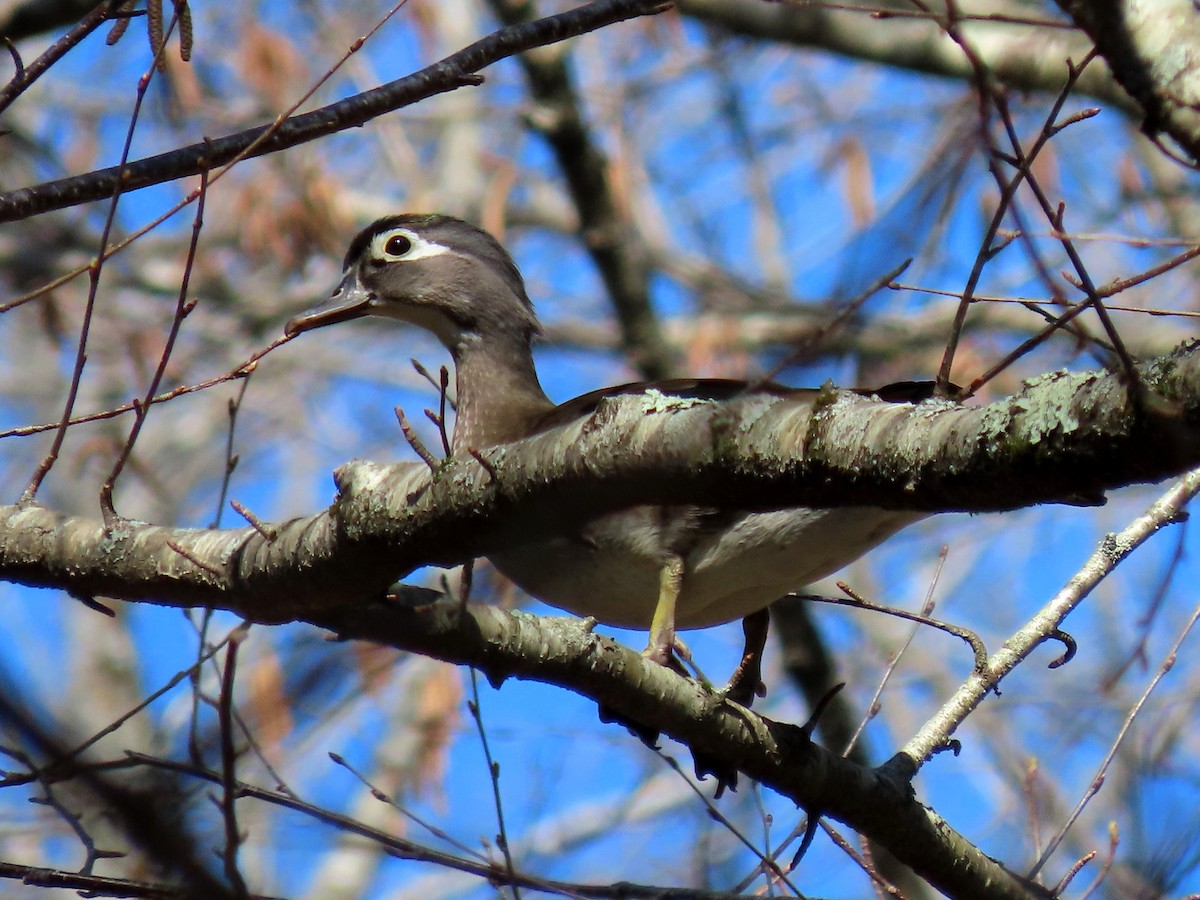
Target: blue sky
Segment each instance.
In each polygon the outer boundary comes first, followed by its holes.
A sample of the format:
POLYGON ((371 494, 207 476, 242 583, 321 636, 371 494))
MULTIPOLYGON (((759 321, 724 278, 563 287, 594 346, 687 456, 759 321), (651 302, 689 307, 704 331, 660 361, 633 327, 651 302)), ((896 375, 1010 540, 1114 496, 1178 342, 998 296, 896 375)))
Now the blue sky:
MULTIPOLYGON (((959 290, 978 246, 990 183, 977 150, 963 167, 923 168, 930 132, 913 128, 914 109, 932 109, 934 118, 972 115, 961 86, 827 59, 801 68, 811 87, 858 102, 846 121, 798 146, 775 134, 800 64, 766 50, 737 72, 736 86, 758 149, 773 176, 771 202, 782 225, 792 293, 811 302, 851 296, 906 255, 919 258, 904 280, 959 290), (856 231, 836 165, 820 165, 847 135, 870 145, 872 189, 882 215, 872 228, 856 231), (938 202, 960 198, 929 244, 938 202)), ((481 712, 500 777, 508 833, 523 866, 551 878, 734 885, 751 869, 753 857, 712 821, 669 765, 617 726, 598 723, 593 703, 551 686, 510 681, 497 691, 479 679, 481 712), (546 842, 607 815, 616 823, 561 847, 546 842), (707 870, 695 871, 696 847, 703 847, 707 870)), ((1018 756, 1062 790, 1046 789, 1046 831, 1083 791, 1117 724, 1099 692, 1106 672, 1131 649, 1137 614, 1171 561, 1177 531, 1157 537, 1067 623, 1082 647, 1077 661, 1050 674, 1041 668, 1053 651, 1041 650, 963 730, 963 755, 937 757, 917 779, 920 795, 984 850, 1018 867, 1027 862, 1029 822, 1006 768, 1018 756)), ((920 606, 940 544, 951 545, 939 592, 938 614, 969 625, 995 647, 1071 575, 1106 532, 1118 529, 1156 494, 1156 488, 1130 488, 1102 509, 1041 508, 995 517, 949 516, 911 528, 850 573, 851 581, 906 609, 920 606)), ((247 650, 253 673, 280 671, 292 727, 282 743, 290 785, 314 802, 349 807, 362 790, 348 772, 328 760, 334 751, 368 772, 381 765, 403 690, 414 690, 411 664, 387 663, 374 690, 364 690, 364 665, 349 646, 325 644, 310 629, 256 627, 247 650)), ((445 357, 431 341, 397 327, 387 350, 364 353, 362 369, 301 390, 314 421, 339 421, 339 429, 306 437, 311 467, 301 485, 274 478, 294 450, 280 442, 238 446, 246 461, 234 480, 234 495, 270 518, 313 511, 333 496, 329 470, 352 454, 403 451, 393 426, 392 405, 403 404, 413 422, 435 398, 429 389, 396 389, 414 352, 434 369, 445 357)), ((699 67, 683 77, 656 79, 651 100, 626 114, 648 128, 656 108, 687 112, 663 121, 664 135, 647 163, 662 204, 673 212, 671 243, 703 252, 753 282, 762 278, 742 186, 745 172, 726 135, 713 133, 716 82, 699 67)), ((10 678, 64 716, 67 679, 43 661, 68 659, 78 634, 107 625, 64 596, 0 585, 11 632, 32 637, 0 648, 10 678)), ((497 833, 487 766, 464 699, 444 755, 444 775, 421 782, 403 803, 474 848, 497 833)), ((1135 211, 1104 218, 1124 197, 1111 172, 1129 146, 1107 113, 1061 136, 1057 187, 1098 222, 1148 231, 1165 227, 1135 211)), ((919 659, 948 659, 950 676, 939 680, 924 663, 901 666, 866 737, 881 760, 933 711, 970 667, 965 649, 943 634, 922 632, 912 653, 919 659)), ((527 228, 509 239, 546 321, 595 317, 605 304, 587 259, 576 244, 527 228)), ((129 98, 95 123, 95 166, 114 164, 146 52, 135 27, 115 49, 92 38, 48 77, 129 98)), ((1129 745, 1156 763, 1141 767, 1137 811, 1122 823, 1129 853, 1152 854, 1167 809, 1173 822, 1190 816, 1195 779, 1180 746, 1155 758, 1151 729, 1141 729, 1129 745)), ((265 890, 298 896, 309 886, 332 840, 329 829, 290 815, 260 832, 246 852, 265 890)), ((179 611, 130 606, 128 613, 136 679, 148 693, 195 657, 195 632, 179 611)), ((815 613, 860 704, 906 629, 880 629, 861 615, 830 607, 815 613)), ((625 361, 614 355, 546 347, 537 356, 547 393, 559 399, 632 376, 625 361)), ((1148 641, 1147 660, 1113 689, 1124 709, 1148 679, 1192 601, 1187 586, 1195 582, 1193 528, 1185 528, 1182 563, 1148 641)), ((418 864, 391 860, 382 866, 367 896, 494 896, 493 887, 418 864)), ((747 785, 716 804, 761 845, 764 811, 772 817, 771 844, 800 820, 791 802, 747 785)), ((807 893, 830 897, 861 897, 864 884, 841 853, 820 837, 797 878, 807 893)), ((363 51, 380 71, 399 75, 428 62, 410 24, 400 23, 363 51)), ((740 628, 735 624, 687 636, 704 669, 719 681, 739 651, 740 628)), ((191 704, 186 684, 148 710, 168 752, 180 752, 191 704)), ((1025 257, 1011 248, 989 269, 987 289, 1017 294, 1040 290, 1025 257)), ((181 193, 170 185, 123 197, 120 222, 129 229, 157 215, 181 193)), ((848 355, 786 370, 786 377, 808 384, 855 381, 861 361, 848 355)), ((1168 251, 1087 245, 1097 272, 1128 271, 1168 251)), ((655 307, 665 317, 695 313, 693 295, 665 277, 656 282, 655 307)), ((512 155, 548 182, 558 178, 538 137, 525 135, 512 155)), ((777 674, 764 713, 800 722, 808 713, 777 674)), ((919 293, 883 293, 866 310, 914 315, 934 301, 919 293)), ((140 128, 134 156, 167 149, 175 133, 151 118, 140 128)), ((1095 360, 1055 344, 1028 366, 1093 365, 1095 360)), ((279 354, 318 353, 322 342, 371 340, 361 331, 350 337, 315 332, 279 354)), ((498 118, 514 99, 512 65, 493 72, 498 118)), ((1105 831, 1102 822, 1085 822, 1079 844, 1062 852, 1053 873, 1105 831)), ((79 849, 59 841, 46 849, 49 864, 71 868, 79 849)), ((1188 708, 1184 660, 1163 703, 1188 708)), ((75 140, 62 123, 46 120, 39 135, 50 144, 75 140)), ((414 186, 381 179, 381 190, 403 199, 414 186)), ((1032 129, 1045 104, 1031 99, 1021 125, 1032 129)), ((11 792, 0 799, 16 816, 28 796, 11 792)), ((690 772, 689 753, 668 743, 663 749, 690 772)), ((272 410, 255 407, 253 384, 246 416, 266 421, 272 410)), ((343 148, 372 132, 370 127, 325 146, 343 148)), ((701 32, 684 32, 697 56, 706 44, 701 32)), ((416 841, 439 843, 410 823, 406 833, 416 841)), ((660 61, 650 49, 642 63, 653 73, 660 61)), ((629 631, 620 639, 640 647, 645 636, 629 631)), ((1176 889, 1200 889, 1194 871, 1176 889)), ((766 353, 751 364, 765 368, 779 358, 766 353)), ((622 41, 620 26, 600 40, 622 41)), ((215 633, 235 625, 222 614, 215 633)), ((170 227, 189 228, 188 212, 170 227)))

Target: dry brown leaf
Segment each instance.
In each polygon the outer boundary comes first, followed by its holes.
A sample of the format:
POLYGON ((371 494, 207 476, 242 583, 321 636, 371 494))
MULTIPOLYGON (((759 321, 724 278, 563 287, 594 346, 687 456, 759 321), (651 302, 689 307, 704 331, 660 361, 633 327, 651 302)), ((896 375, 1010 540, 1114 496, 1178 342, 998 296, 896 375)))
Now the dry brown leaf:
POLYGON ((839 143, 836 152, 842 163, 843 184, 846 202, 849 207, 855 228, 860 229, 870 224, 876 218, 876 206, 873 187, 873 182, 869 156, 859 140, 852 138, 847 138, 839 143))
POLYGON ((260 98, 268 109, 281 111, 297 99, 303 86, 311 79, 303 56, 287 35, 265 27, 253 18, 248 16, 243 19, 237 56, 237 61, 244 84, 260 98))
POLYGON ((255 725, 255 738, 271 760, 278 759, 278 748, 293 728, 294 724, 286 691, 283 673, 278 656, 270 646, 259 647, 259 654, 250 668, 249 677, 245 680, 247 708, 255 725))
POLYGON ((1137 163, 1129 154, 1121 155, 1117 169, 1118 179, 1122 194, 1129 197, 1139 197, 1146 191, 1146 184, 1140 168, 1137 163))
POLYGON ((420 737, 418 749, 414 759, 413 776, 413 787, 424 793, 439 790, 446 775, 450 740, 459 722, 459 713, 463 697, 462 678, 457 667, 448 664, 440 663, 429 668, 427 675, 417 687, 415 721, 420 737))
POLYGON ((399 664, 400 653, 392 648, 363 641, 356 641, 351 645, 358 670, 361 689, 371 695, 377 694, 389 685, 395 667, 399 664))
POLYGON ((205 89, 198 77, 196 68, 179 58, 173 53, 164 54, 165 71, 163 76, 170 96, 169 112, 173 117, 180 119, 201 113, 205 97, 205 89))
POLYGON ((1048 196, 1058 196, 1061 192, 1059 159, 1055 146, 1052 142, 1047 142, 1033 161, 1030 168, 1032 179, 1033 177, 1048 196))

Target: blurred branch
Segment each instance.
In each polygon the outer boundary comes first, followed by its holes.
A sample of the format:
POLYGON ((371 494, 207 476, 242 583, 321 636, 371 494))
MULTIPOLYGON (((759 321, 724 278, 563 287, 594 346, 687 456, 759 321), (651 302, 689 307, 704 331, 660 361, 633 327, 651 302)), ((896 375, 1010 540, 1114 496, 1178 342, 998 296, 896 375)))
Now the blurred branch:
MULTIPOLYGON (((321 805, 303 801, 287 791, 267 789, 251 783, 239 782, 235 784, 240 796, 294 811, 335 829, 347 836, 363 838, 396 858, 430 862, 445 870, 452 870, 487 881, 493 885, 500 883, 511 883, 506 865, 467 848, 447 834, 437 835, 459 854, 423 845, 394 830, 371 827, 358 819, 335 812, 321 805)), ((660 900, 675 893, 671 888, 625 882, 614 884, 586 884, 548 879, 519 871, 514 874, 515 884, 537 891, 565 896, 620 900, 660 900)), ((164 758, 132 753, 116 765, 126 768, 160 769, 180 776, 219 784, 221 774, 193 764, 181 763, 164 758)), ((690 900, 740 900, 745 894, 724 891, 689 888, 681 893, 690 900)), ((335 764, 346 766, 346 761, 336 754, 329 753, 335 764)), ((337 883, 338 888, 345 885, 346 877, 343 871, 337 883)), ((362 842, 355 842, 357 851, 362 853, 362 842)))
MULTIPOLYGON (((663 324, 664 337, 675 348, 687 348, 718 335, 721 350, 738 353, 756 353, 808 343, 825 328, 836 313, 829 305, 798 304, 787 309, 725 313, 710 313, 666 319, 663 324)), ((844 329, 822 334, 820 343, 796 361, 802 362, 852 353, 866 366, 916 357, 923 353, 941 352, 952 311, 932 306, 923 310, 892 315, 877 314, 871 318, 870 328, 852 332, 844 329)), ((1024 336, 1037 333, 1046 322, 1017 299, 975 297, 974 327, 1024 336)), ((1137 355, 1147 357, 1165 353, 1191 336, 1190 319, 1182 315, 1177 319, 1150 315, 1142 316, 1137 329, 1129 329, 1131 346, 1137 355)), ((545 328, 545 341, 556 346, 609 351, 619 348, 621 339, 606 322, 557 321, 545 328)))
MULTIPOLYGON (((785 597, 771 605, 771 622, 781 653, 783 670, 806 701, 809 709, 816 709, 824 701, 825 706, 817 724, 825 746, 857 765, 870 767, 872 759, 865 739, 854 740, 867 718, 873 717, 875 710, 857 710, 847 691, 837 690, 840 683, 835 653, 828 646, 812 614, 812 604, 797 597, 785 597)), ((901 864, 887 847, 871 841, 871 854, 879 874, 899 889, 907 900, 922 900, 930 895, 930 888, 907 867, 901 864)))
POLYGON ((18 190, 0 193, 0 222, 11 221, 112 196, 119 188, 121 193, 193 175, 226 164, 253 146, 248 156, 255 157, 270 154, 360 125, 374 118, 438 94, 480 82, 476 72, 500 60, 529 49, 564 40, 627 19, 660 12, 664 7, 660 0, 599 0, 565 13, 499 31, 411 75, 304 114, 129 163, 18 190))
MULTIPOLYGON (((96 4, 91 0, 83 7, 95 6, 88 14, 75 23, 74 27, 27 66, 18 66, 18 70, 7 84, 0 91, 0 112, 6 109, 23 91, 69 51, 80 43, 83 39, 107 20, 115 3, 109 2, 96 4)), ((27 6, 14 11, 7 23, 0 23, 0 38, 11 42, 22 35, 9 33, 9 23, 20 20, 23 9, 28 10, 27 6)), ((15 61, 17 52, 10 42, 10 49, 15 61)))
MULTIPOLYGON (((841 5, 831 9, 817 4, 795 5, 744 0, 680 0, 675 4, 681 13, 743 36, 826 51, 887 66, 972 82, 974 76, 969 61, 935 18, 909 18, 913 7, 891 11, 872 5, 857 11, 841 5)), ((1050 21, 1035 25, 1029 20, 1030 6, 1010 2, 990 5, 974 18, 971 4, 963 4, 958 26, 1000 83, 1020 90, 1059 91, 1066 75, 1065 59, 1081 60, 1092 47, 1081 36, 1050 21)), ((1078 91, 1104 101, 1131 115, 1138 109, 1108 72, 1097 66, 1080 79, 1078 91)))
MULTIPOLYGON (((586 126, 578 93, 567 68, 565 47, 523 54, 518 59, 527 78, 535 110, 526 118, 530 127, 542 135, 550 145, 567 184, 578 215, 583 242, 604 283, 620 326, 624 349, 644 379, 660 379, 672 374, 672 353, 661 332, 651 304, 649 288, 650 267, 628 216, 620 213, 608 169, 609 163, 586 126)), ((527 0, 488 0, 490 7, 507 27, 529 24, 536 15, 535 5, 527 0)))
POLYGON ((1160 0, 1150 6, 1126 0, 1058 0, 1059 5, 1091 37, 1119 83, 1139 105, 1144 115, 1143 130, 1152 138, 1164 131, 1177 141, 1192 158, 1193 164, 1200 158, 1200 30, 1197 26, 1195 5, 1187 0, 1160 0))
MULTIPOLYGON (((188 892, 175 885, 156 883, 144 880, 108 877, 0 861, 0 878, 16 881, 27 886, 79 891, 80 896, 136 898, 143 900, 180 900, 189 896, 188 892)), ((237 900, 272 900, 264 895, 252 894, 237 898, 237 900)), ((210 896, 234 898, 228 891, 210 896)))
MULTIPOLYGON (((179 785, 174 779, 159 777, 132 783, 100 770, 86 759, 75 758, 60 734, 47 728, 44 711, 27 707, 18 689, 5 678, 0 693, 0 722, 7 735, 14 735, 27 750, 19 754, 22 768, 6 767, 4 782, 38 781, 46 789, 49 784, 69 780, 74 787, 74 803, 103 807, 107 818, 158 875, 172 877, 189 890, 176 889, 170 896, 202 896, 220 900, 236 896, 210 868, 207 851, 177 814, 183 799, 179 785)), ((120 881, 93 877, 90 864, 83 873, 59 879, 48 878, 30 883, 79 888, 109 886, 120 881)), ((21 867, 0 862, 0 877, 15 877, 21 867)), ((136 892, 114 896, 164 896, 150 892, 136 892)), ((112 851, 104 851, 100 856, 112 857, 112 851)))

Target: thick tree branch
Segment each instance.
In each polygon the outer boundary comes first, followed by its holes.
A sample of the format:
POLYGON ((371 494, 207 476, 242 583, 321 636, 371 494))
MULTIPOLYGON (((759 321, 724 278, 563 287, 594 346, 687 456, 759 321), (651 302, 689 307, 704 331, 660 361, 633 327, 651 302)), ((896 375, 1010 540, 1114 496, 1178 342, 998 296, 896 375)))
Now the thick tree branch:
POLYGON ((40 507, 0 507, 0 578, 76 592, 174 605, 226 608, 255 621, 285 621, 379 595, 392 580, 421 565, 457 563, 543 534, 570 529, 586 517, 640 503, 736 504, 744 508, 870 505, 931 512, 1006 510, 1045 502, 1100 503, 1107 489, 1169 477, 1200 462, 1200 345, 1192 344, 1143 368, 1144 385, 1154 395, 1134 403, 1120 377, 1098 372, 1042 376, 1015 397, 983 407, 961 407, 945 402, 892 404, 831 388, 795 399, 756 395, 715 403, 639 394, 610 398, 585 420, 512 445, 486 450, 487 470, 475 458, 452 460, 431 478, 425 466, 350 463, 337 471, 339 497, 327 512, 281 525, 273 541, 254 529, 203 531, 123 522, 106 529, 101 521, 63 515, 40 507))
POLYGON ((1200 19, 1194 4, 1185 0, 1162 0, 1149 4, 1124 0, 1058 0, 1059 5, 1091 37, 1119 83, 1140 106, 1144 114, 1143 130, 1152 137, 1165 131, 1191 155, 1193 162, 1200 160, 1200 19))
MULTIPOLYGON (((897 7, 897 16, 879 16, 883 21, 872 21, 877 3, 860 12, 840 6, 829 8, 815 4, 794 5, 748 0, 676 0, 680 13, 744 36, 816 49, 897 68, 973 82, 975 76, 968 58, 935 19, 904 18, 914 7, 897 7)), ((1060 92, 1066 76, 1065 59, 1079 61, 1091 50, 1087 40, 1069 29, 1005 22, 1006 16, 1021 21, 1029 15, 1029 5, 991 3, 977 10, 991 21, 969 18, 978 4, 959 3, 959 28, 1000 83, 1022 90, 1060 92)), ((1109 103, 1129 114, 1138 110, 1105 68, 1096 65, 1083 73, 1077 85, 1078 91, 1109 103)))

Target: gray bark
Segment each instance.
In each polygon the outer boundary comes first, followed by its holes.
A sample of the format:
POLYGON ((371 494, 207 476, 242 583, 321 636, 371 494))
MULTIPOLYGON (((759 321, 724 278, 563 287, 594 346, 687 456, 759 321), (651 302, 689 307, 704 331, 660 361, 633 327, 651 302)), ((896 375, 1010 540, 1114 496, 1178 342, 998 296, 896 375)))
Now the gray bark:
POLYGON ((79 593, 171 605, 225 608, 259 622, 282 622, 377 596, 390 582, 421 565, 458 563, 563 528, 587 517, 639 503, 717 503, 734 496, 747 509, 868 505, 924 511, 998 511, 1049 502, 1094 506, 1113 487, 1168 478, 1200 462, 1200 351, 1193 343, 1142 368, 1137 400, 1120 376, 1101 372, 1055 373, 1033 380, 1017 395, 986 406, 969 407, 936 400, 916 405, 892 404, 829 387, 813 401, 754 395, 721 402, 680 401, 634 395, 607 399, 591 417, 533 438, 486 451, 487 468, 472 458, 449 461, 433 475, 422 465, 351 462, 336 472, 339 495, 329 510, 279 525, 272 539, 252 528, 207 531, 66 516, 36 505, 0 507, 0 578, 79 593))

